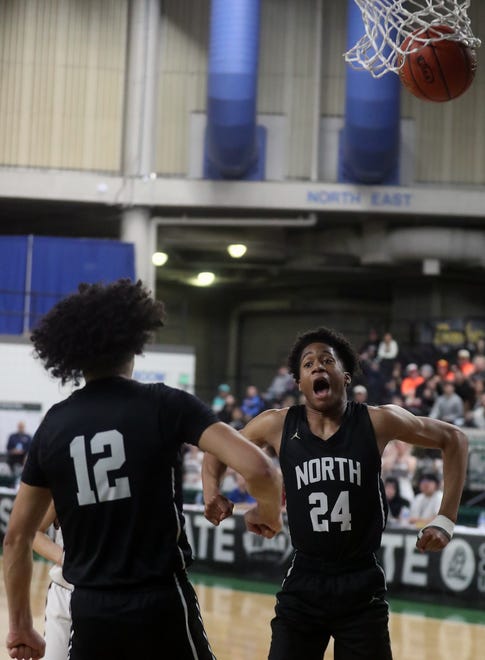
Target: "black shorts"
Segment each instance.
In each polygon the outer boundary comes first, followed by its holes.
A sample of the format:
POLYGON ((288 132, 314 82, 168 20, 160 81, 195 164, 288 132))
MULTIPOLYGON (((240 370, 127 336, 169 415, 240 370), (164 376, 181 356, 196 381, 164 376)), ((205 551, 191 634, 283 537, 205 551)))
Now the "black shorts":
POLYGON ((321 660, 331 637, 334 638, 334 660, 392 660, 388 624, 389 613, 385 595, 386 589, 384 573, 373 555, 345 565, 330 566, 297 553, 280 592, 278 592, 274 618, 271 623, 272 635, 269 660, 321 660))
POLYGON ((101 590, 75 588, 71 598, 72 630, 69 660, 132 660, 136 658, 150 658, 173 657, 179 660, 215 660, 205 632, 196 594, 185 573, 175 577, 173 586, 164 586, 151 589, 101 590))

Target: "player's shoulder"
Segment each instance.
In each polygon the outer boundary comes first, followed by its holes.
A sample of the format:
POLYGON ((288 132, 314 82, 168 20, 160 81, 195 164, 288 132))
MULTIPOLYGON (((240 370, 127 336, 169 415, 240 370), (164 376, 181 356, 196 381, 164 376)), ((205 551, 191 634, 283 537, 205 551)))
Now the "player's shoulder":
POLYGON ((272 420, 275 423, 283 423, 291 407, 285 407, 281 408, 273 408, 267 409, 261 412, 258 416, 270 421, 272 420))
POLYGON ((369 415, 374 429, 378 435, 387 436, 391 437, 395 433, 402 431, 405 428, 409 428, 413 425, 419 423, 419 418, 401 406, 394 404, 385 404, 377 406, 368 406, 369 415))
POLYGON ((172 386, 170 386, 161 381, 145 382, 138 381, 134 379, 129 379, 129 388, 137 392, 144 397, 152 397, 166 399, 185 398, 191 395, 188 392, 172 386))
POLYGON ((389 417, 405 415, 410 414, 404 408, 398 405, 394 404, 384 404, 380 405, 367 405, 368 412, 371 417, 377 416, 378 417, 389 417))
POLYGON ((367 409, 369 413, 369 416, 373 422, 380 420, 387 420, 400 417, 407 414, 407 411, 403 408, 393 403, 385 403, 379 406, 375 406, 367 405, 367 409))
POLYGON ((263 411, 249 421, 242 431, 243 435, 255 443, 261 446, 265 444, 271 445, 278 455, 281 440, 281 436, 285 421, 289 408, 279 408, 277 409, 268 409, 263 411))
POLYGON ((246 429, 250 428, 255 430, 258 429, 265 430, 266 432, 273 431, 277 431, 282 429, 290 407, 285 407, 283 408, 275 408, 267 409, 263 411, 249 421, 245 428, 246 429))

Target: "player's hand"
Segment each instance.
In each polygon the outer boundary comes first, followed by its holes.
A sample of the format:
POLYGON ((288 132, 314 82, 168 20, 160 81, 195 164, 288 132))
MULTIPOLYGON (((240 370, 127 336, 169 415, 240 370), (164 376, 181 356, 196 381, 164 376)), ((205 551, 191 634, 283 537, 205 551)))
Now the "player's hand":
POLYGON ((262 516, 257 504, 246 512, 244 516, 247 530, 261 536, 268 538, 273 538, 283 527, 281 512, 279 514, 276 518, 270 519, 266 516, 262 516))
POLYGON ((209 501, 205 503, 204 516, 205 514, 206 519, 216 526, 218 526, 221 521, 231 516, 233 512, 234 505, 233 502, 221 494, 219 493, 212 497, 209 501))
POLYGON ((450 538, 436 527, 424 527, 418 536, 416 547, 421 553, 428 551, 434 552, 441 551, 449 542, 450 538))
POLYGON ((43 657, 45 652, 45 642, 42 636, 37 633, 33 628, 24 630, 20 630, 14 633, 10 631, 7 636, 6 643, 10 658, 18 660, 35 660, 43 657))

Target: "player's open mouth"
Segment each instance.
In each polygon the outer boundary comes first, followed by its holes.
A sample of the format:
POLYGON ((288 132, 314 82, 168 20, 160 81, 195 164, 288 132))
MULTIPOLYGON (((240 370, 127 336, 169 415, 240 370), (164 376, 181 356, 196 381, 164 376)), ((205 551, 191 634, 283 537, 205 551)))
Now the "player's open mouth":
POLYGON ((327 392, 329 388, 329 384, 326 379, 322 377, 317 379, 313 382, 313 390, 315 394, 323 394, 327 392))

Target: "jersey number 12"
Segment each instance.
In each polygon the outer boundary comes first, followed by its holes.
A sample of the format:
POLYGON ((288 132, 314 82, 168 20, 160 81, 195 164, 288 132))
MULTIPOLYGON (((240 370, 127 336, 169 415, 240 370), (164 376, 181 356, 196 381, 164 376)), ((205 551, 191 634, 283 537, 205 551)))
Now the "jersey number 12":
POLYGON ((77 498, 80 506, 127 498, 131 496, 130 487, 128 477, 115 478, 111 486, 107 474, 122 467, 126 460, 123 436, 116 429, 103 432, 96 433, 90 441, 89 445, 91 454, 93 455, 105 452, 106 448, 110 447, 111 455, 98 458, 93 467, 93 472, 95 487, 94 491, 91 485, 86 454, 85 436, 77 436, 70 442, 70 454, 73 459, 78 491, 77 498))

